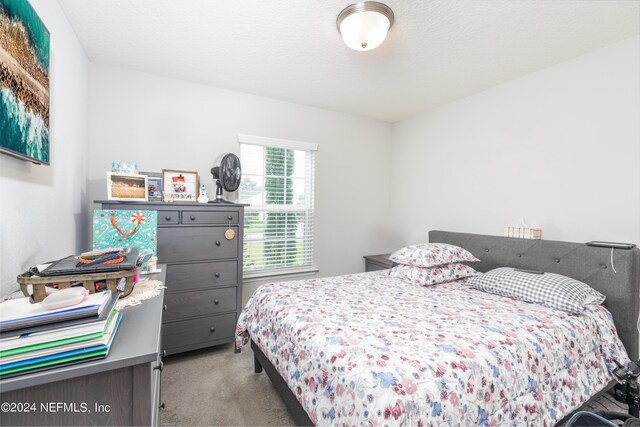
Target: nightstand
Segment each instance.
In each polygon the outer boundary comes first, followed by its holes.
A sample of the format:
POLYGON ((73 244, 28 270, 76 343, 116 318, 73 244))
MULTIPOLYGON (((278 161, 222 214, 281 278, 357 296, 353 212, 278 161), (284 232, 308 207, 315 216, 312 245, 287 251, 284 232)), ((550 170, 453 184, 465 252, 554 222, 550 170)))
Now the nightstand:
POLYGON ((368 255, 363 257, 365 260, 365 272, 389 269, 396 265, 389 258, 390 254, 380 254, 378 255, 368 255))

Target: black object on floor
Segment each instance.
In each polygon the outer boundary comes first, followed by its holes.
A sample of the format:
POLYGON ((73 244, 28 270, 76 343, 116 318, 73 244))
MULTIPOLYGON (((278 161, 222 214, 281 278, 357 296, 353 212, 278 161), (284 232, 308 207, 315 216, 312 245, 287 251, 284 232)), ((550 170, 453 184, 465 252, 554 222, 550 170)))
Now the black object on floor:
POLYGON ((595 411, 591 412, 585 411, 580 411, 573 415, 565 426, 566 427, 600 427, 611 426, 616 427, 620 426, 629 427, 640 427, 640 419, 636 418, 624 413, 607 411, 595 411), (613 421, 618 420, 622 422, 622 425, 613 421))

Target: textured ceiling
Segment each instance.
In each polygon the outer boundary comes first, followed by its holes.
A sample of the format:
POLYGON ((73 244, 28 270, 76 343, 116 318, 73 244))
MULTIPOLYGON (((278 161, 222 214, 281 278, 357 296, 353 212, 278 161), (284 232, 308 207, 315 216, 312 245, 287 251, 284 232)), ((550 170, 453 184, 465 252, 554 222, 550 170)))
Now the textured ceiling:
POLYGON ((335 16, 351 1, 323 0, 188 0, 59 0, 64 10, 91 60, 216 86, 393 122, 434 107, 478 92, 500 83, 640 33, 640 1, 540 0, 536 1, 390 0, 385 1, 395 11, 396 20, 385 43, 377 49, 367 52, 352 51, 342 41, 335 27, 335 16))

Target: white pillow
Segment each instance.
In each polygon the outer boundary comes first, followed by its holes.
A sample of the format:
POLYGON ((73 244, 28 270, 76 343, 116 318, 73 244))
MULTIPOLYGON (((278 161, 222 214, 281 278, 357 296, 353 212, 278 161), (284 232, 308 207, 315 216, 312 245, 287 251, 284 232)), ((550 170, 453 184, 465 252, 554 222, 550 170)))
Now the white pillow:
POLYGON ((406 282, 417 284, 421 286, 426 286, 458 280, 478 274, 474 269, 464 264, 458 263, 453 263, 440 266, 426 268, 407 265, 397 265, 391 269, 390 276, 401 279, 406 282))
POLYGON ((461 262, 479 262, 480 260, 475 257, 468 251, 458 246, 442 243, 427 243, 404 247, 390 255, 389 259, 398 264, 409 265, 420 267, 432 267, 447 264, 461 262))

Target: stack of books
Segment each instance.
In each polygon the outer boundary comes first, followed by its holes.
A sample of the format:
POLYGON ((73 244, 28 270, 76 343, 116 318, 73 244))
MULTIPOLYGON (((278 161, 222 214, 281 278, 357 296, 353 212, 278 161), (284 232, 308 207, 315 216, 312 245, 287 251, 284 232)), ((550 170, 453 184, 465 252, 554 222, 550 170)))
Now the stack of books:
POLYGON ((504 227, 504 237, 509 237, 516 238, 533 240, 542 238, 542 231, 541 229, 526 227, 504 227))
POLYGON ((53 310, 48 310, 39 303, 31 304, 28 297, 7 301, 0 304, 0 378, 6 378, 17 375, 103 358, 107 356, 123 314, 115 310, 118 294, 107 290, 102 292, 88 295, 84 301, 76 305, 53 310))

